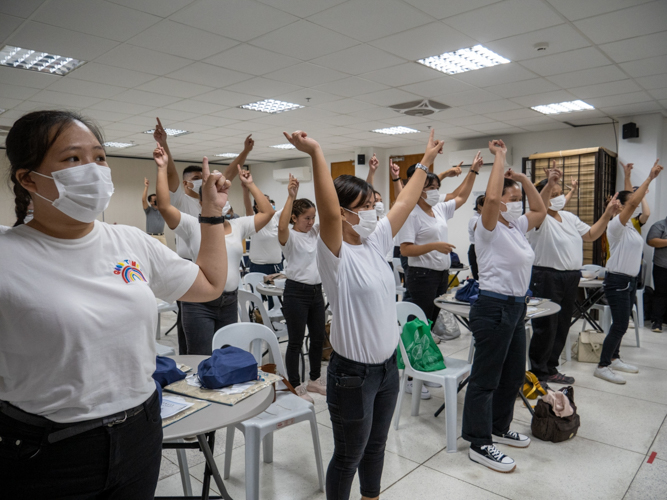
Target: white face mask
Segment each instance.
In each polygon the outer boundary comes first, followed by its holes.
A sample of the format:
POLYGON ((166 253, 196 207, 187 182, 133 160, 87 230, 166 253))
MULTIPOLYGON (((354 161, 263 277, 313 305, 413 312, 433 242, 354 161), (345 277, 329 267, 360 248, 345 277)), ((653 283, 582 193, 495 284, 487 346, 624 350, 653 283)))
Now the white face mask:
POLYGON ((554 198, 551 198, 550 203, 550 210, 557 211, 561 211, 564 207, 566 203, 566 198, 563 194, 554 198))
POLYGON ((425 201, 428 205, 433 206, 434 206, 439 202, 440 198, 440 194, 438 190, 429 190, 431 191, 426 191, 426 197, 425 201))
POLYGON ((376 202, 374 207, 378 218, 383 218, 385 214, 384 211, 384 206, 383 202, 376 202))
POLYGON ((377 225, 377 215, 375 209, 367 210, 363 210, 356 213, 351 210, 345 208, 343 209, 347 211, 353 213, 359 217, 359 224, 353 225, 347 221, 344 221, 351 225, 353 230, 359 234, 362 238, 366 238, 372 234, 375 229, 377 225))
POLYGON ((37 172, 31 172, 46 178, 52 179, 55 183, 59 193, 59 197, 53 201, 46 198, 38 193, 34 193, 47 201, 51 202, 53 206, 70 217, 81 222, 88 223, 92 222, 108 207, 111 197, 114 192, 114 186, 112 181, 110 168, 93 163, 89 163, 53 172, 51 177, 37 172))
POLYGON ((188 181, 192 186, 190 189, 196 193, 199 194, 200 189, 202 185, 203 181, 202 179, 195 179, 197 180, 188 181))
POLYGON ((506 221, 511 223, 516 220, 522 215, 523 209, 523 204, 520 200, 516 202, 512 202, 506 203, 502 202, 506 207, 508 211, 502 212, 501 210, 501 215, 506 221))

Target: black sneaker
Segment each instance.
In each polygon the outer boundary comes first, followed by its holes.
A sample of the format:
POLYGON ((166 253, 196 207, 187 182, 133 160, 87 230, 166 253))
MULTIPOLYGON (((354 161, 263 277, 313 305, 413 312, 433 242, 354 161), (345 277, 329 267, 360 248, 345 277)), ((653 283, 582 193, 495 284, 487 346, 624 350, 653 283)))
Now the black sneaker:
POLYGON ((653 322, 652 327, 652 331, 655 332, 660 333, 663 331, 662 328, 662 323, 660 322, 653 322))
POLYGON ((547 381, 552 383, 566 385, 570 385, 575 383, 574 377, 568 376, 561 373, 556 373, 558 374, 548 376, 547 381))
POLYGON ((503 473, 509 473, 514 471, 516 467, 514 460, 504 454, 493 445, 487 445, 479 447, 472 444, 469 450, 469 458, 473 461, 485 466, 495 471, 503 473))
POLYGON ((525 448, 529 446, 531 441, 529 437, 510 430, 506 433, 500 436, 494 434, 492 435, 493 443, 504 444, 514 447, 519 448, 525 448))

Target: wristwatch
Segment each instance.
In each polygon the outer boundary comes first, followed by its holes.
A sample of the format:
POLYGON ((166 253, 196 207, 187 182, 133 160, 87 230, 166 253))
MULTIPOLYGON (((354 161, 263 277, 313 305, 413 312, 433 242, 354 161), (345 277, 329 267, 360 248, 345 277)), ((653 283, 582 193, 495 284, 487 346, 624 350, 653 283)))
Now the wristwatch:
POLYGON ((204 217, 200 215, 199 218, 199 224, 204 223, 213 225, 218 224, 224 223, 225 219, 225 217, 224 216, 214 217, 204 217))
POLYGON ((417 163, 414 167, 422 170, 426 173, 428 174, 429 172, 428 168, 420 163, 417 163))

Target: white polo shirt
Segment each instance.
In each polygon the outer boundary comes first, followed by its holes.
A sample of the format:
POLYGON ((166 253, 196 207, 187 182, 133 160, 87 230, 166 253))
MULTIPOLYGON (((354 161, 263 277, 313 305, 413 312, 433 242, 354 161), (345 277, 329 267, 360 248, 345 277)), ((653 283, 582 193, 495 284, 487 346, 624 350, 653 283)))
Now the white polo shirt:
POLYGON ((288 279, 302 283, 313 285, 320 284, 322 281, 318 270, 316 257, 317 251, 317 242, 320 228, 319 224, 314 224, 312 228, 306 233, 296 231, 291 227, 289 231, 289 236, 285 245, 281 247, 285 257, 285 265, 284 270, 285 274, 288 279))
POLYGON ((641 267, 641 262, 644 243, 642 236, 638 233, 633 224, 631 218, 624 227, 617 214, 610 222, 607 229, 607 236, 610 247, 610 255, 606 264, 606 268, 609 272, 626 275, 634 277, 638 275, 641 267))
POLYGON ((546 267, 562 271, 579 271, 583 265, 583 243, 582 236, 589 232, 590 226, 582 221, 575 215, 567 211, 559 211, 562 223, 548 214, 541 226, 530 231, 527 237, 535 253, 535 266, 546 267))

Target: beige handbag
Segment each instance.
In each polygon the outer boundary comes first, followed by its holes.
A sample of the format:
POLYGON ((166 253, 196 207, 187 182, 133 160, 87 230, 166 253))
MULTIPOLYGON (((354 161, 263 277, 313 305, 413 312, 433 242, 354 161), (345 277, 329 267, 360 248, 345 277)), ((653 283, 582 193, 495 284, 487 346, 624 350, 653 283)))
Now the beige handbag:
POLYGON ((599 363, 603 344, 606 334, 592 330, 586 330, 581 332, 580 332, 578 341, 573 344, 571 351, 573 356, 580 362, 599 363))

